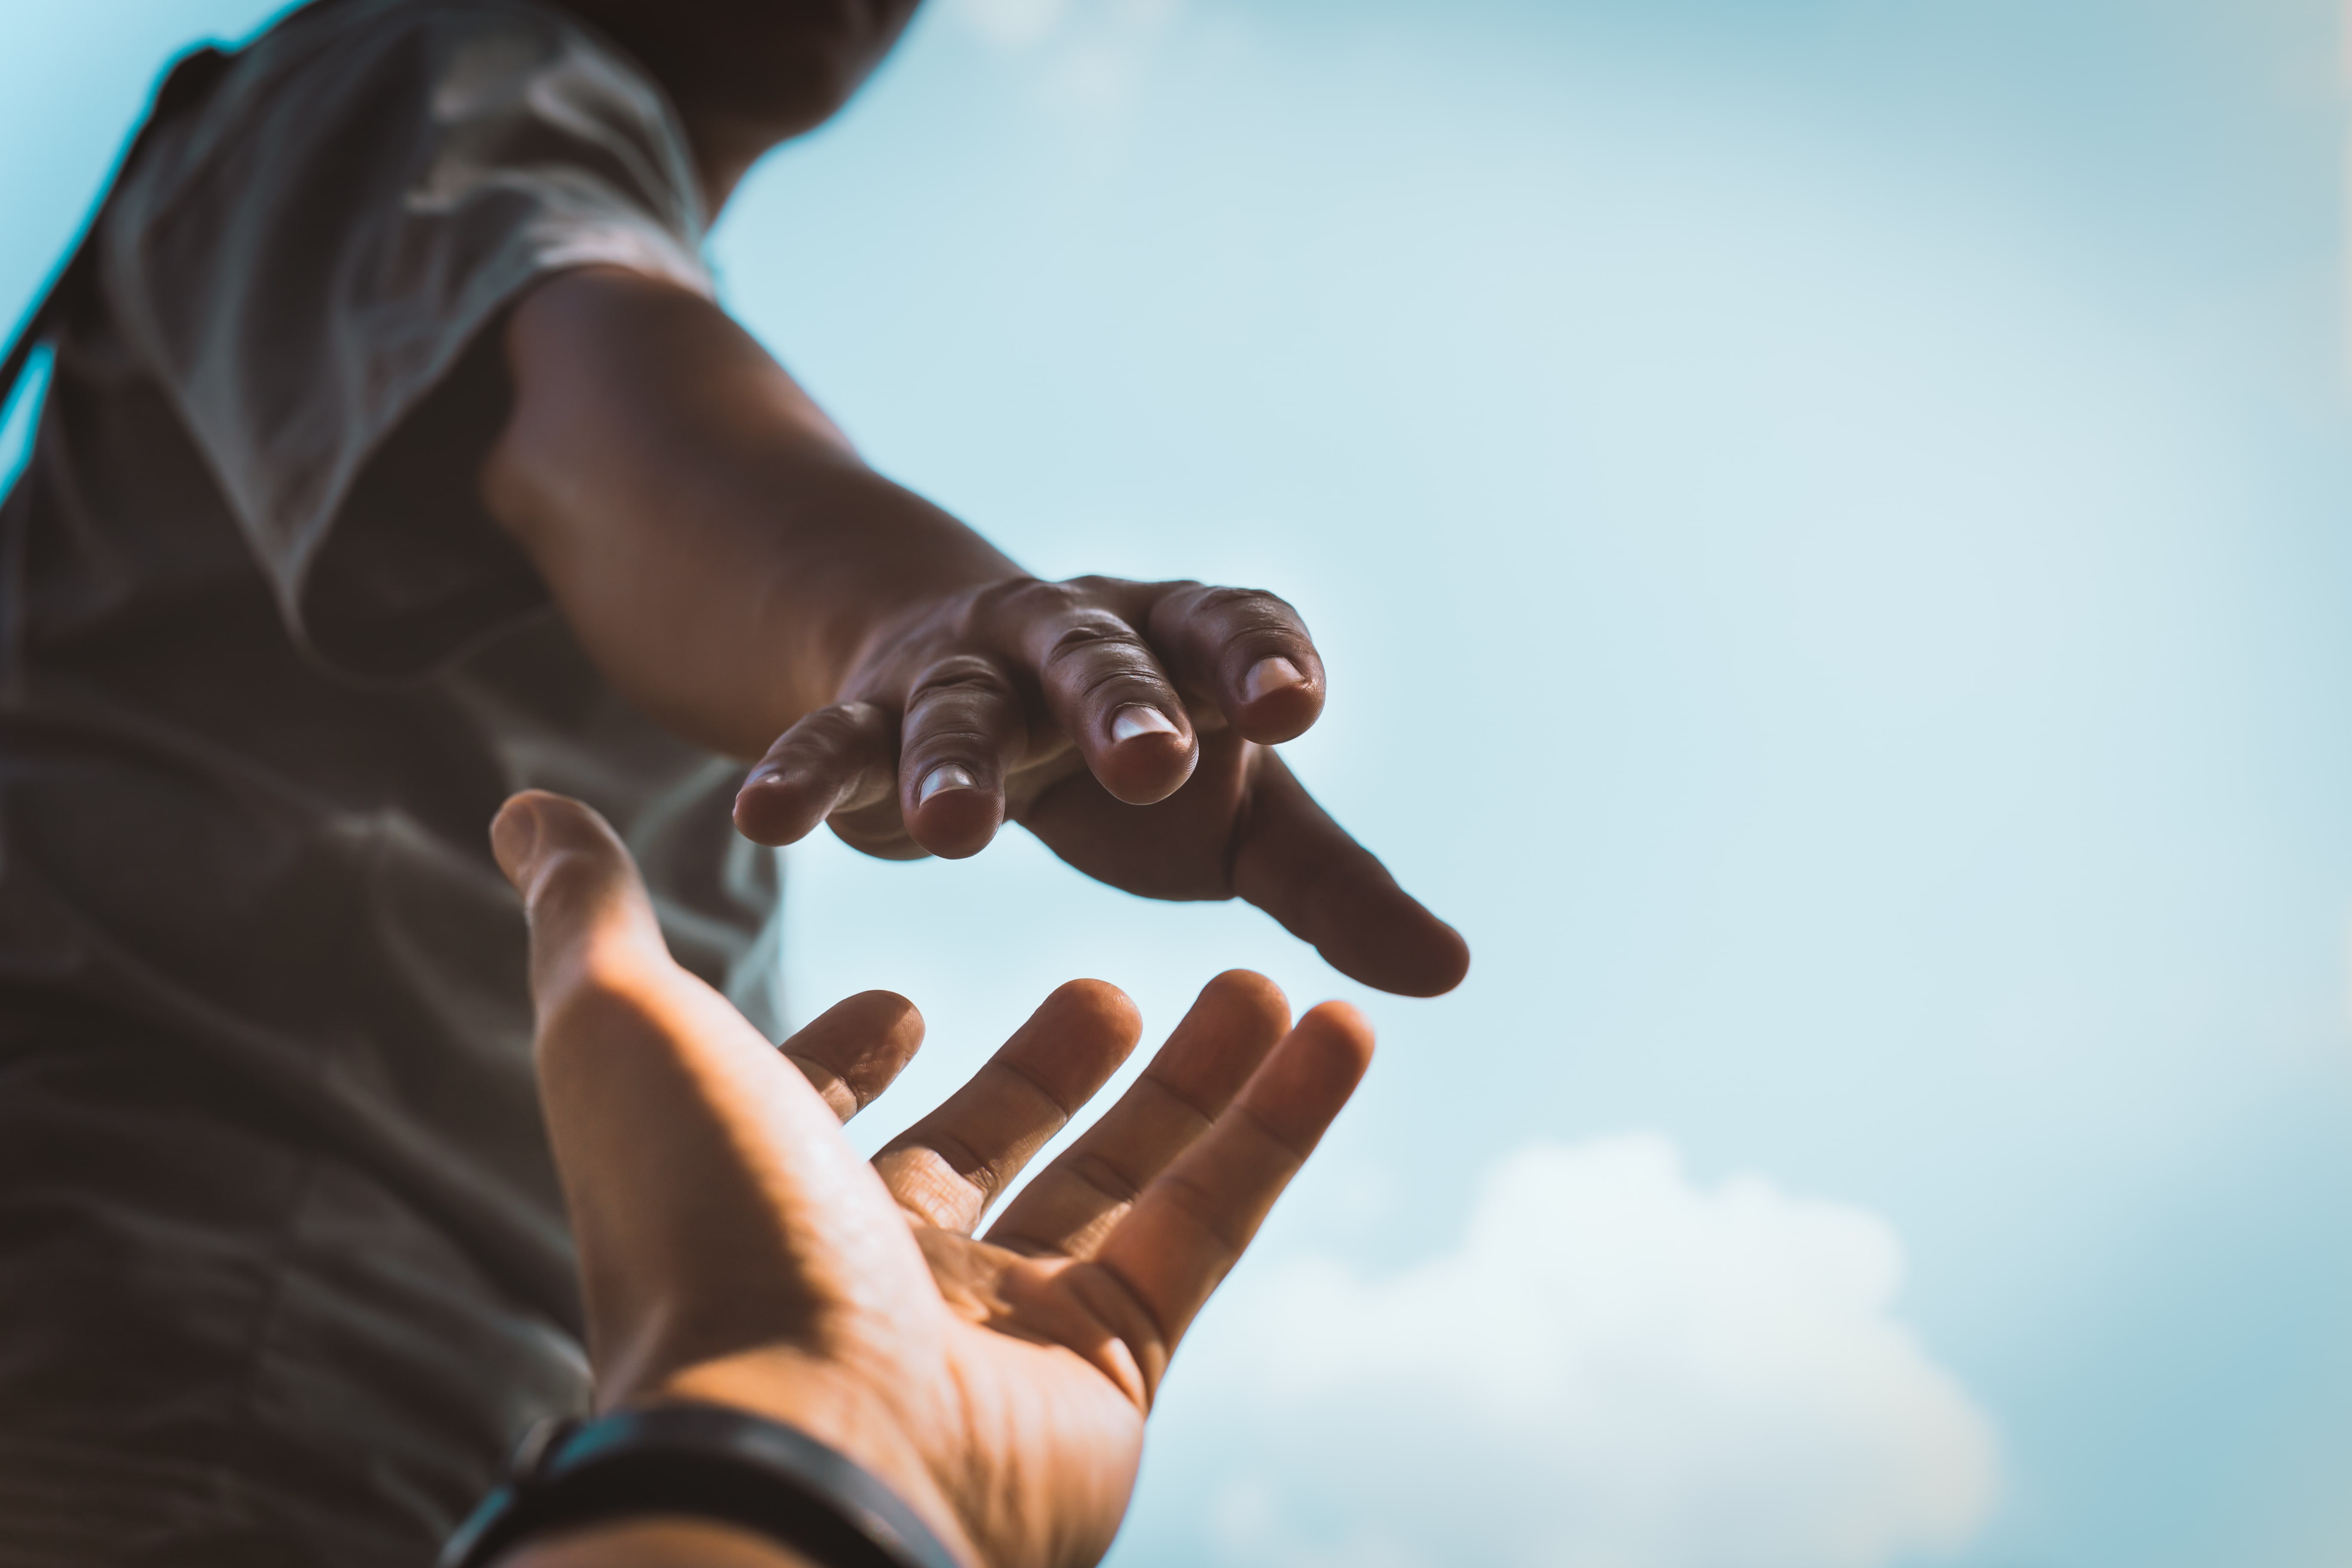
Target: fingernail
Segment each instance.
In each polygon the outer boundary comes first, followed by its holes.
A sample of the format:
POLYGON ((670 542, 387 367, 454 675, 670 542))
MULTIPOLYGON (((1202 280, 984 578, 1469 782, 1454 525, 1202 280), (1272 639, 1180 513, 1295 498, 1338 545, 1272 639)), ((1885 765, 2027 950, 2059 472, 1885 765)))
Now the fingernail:
POLYGON ((975 777, 962 766, 950 763, 934 768, 924 779, 919 790, 917 804, 919 807, 928 803, 935 795, 948 789, 970 789, 976 786, 975 777))
POLYGON ((494 852, 509 878, 519 879, 533 862, 542 827, 535 805, 528 802, 517 802, 499 813, 494 823, 494 852))
POLYGON ((1257 662, 1247 673, 1243 683, 1243 695, 1245 701, 1253 703, 1274 690, 1303 684, 1305 678, 1295 665, 1286 658, 1272 657, 1257 662))
POLYGON ((1110 727, 1110 733, 1114 743, 1122 743, 1145 734, 1176 734, 1178 729, 1167 716, 1156 709, 1147 706, 1130 706, 1120 710, 1115 715, 1110 727))

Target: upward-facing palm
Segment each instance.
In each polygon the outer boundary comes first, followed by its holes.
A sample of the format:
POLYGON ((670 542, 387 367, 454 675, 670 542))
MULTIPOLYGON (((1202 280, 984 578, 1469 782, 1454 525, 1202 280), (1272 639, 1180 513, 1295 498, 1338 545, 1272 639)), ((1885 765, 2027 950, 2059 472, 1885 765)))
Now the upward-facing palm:
POLYGON ((1097 981, 1064 985, 969 1084, 866 1164, 851 1152, 836 1123, 880 1091, 919 1044, 920 1022, 905 1001, 878 992, 849 999, 785 1043, 798 1073, 719 996, 670 962, 633 868, 604 823, 576 803, 534 795, 509 804, 495 839, 532 913, 540 1062, 551 1130, 578 1234, 600 1405, 691 1396, 735 1403, 802 1426, 880 1473, 971 1559, 1002 1567, 1093 1563, 1117 1531, 1139 1457, 1143 1421, 1175 1343, 1349 1094, 1369 1059, 1370 1034, 1351 1009, 1328 1005, 1290 1029, 1281 994, 1262 977, 1235 973, 1214 981, 1135 1087, 1013 1203, 982 1240, 972 1234, 992 1198, 1126 1058, 1139 1032, 1131 1005, 1097 981))

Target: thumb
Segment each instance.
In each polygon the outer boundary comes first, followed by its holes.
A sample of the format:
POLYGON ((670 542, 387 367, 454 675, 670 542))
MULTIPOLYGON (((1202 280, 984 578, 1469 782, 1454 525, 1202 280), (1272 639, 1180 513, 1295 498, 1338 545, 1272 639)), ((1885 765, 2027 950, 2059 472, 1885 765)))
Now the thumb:
MULTIPOLYGON (((600 815, 578 801, 538 790, 511 796, 493 821, 490 833, 494 856, 526 902, 534 995, 543 1017, 565 998, 625 973, 656 979, 673 967, 646 889, 624 845, 600 815)), ((844 1121, 885 1089, 912 1058, 923 1039, 924 1023, 910 1001, 878 990, 844 999, 784 1042, 782 1049, 844 1121)))
POLYGON ((532 990, 543 1016, 553 998, 594 973, 619 966, 667 965, 670 962, 647 891, 625 846, 603 816, 576 800, 534 789, 509 797, 490 826, 491 848, 500 867, 522 898, 530 925, 532 990))
POLYGON ((838 1281, 880 1276, 901 1287, 923 1280, 920 1258, 880 1183, 841 1137, 835 1114, 772 1043, 719 994, 669 958, 644 885, 618 837, 591 808, 565 797, 532 791, 509 799, 491 827, 493 853, 523 897, 530 920, 538 1071, 547 1127, 578 1245, 592 1356, 604 1401, 631 1396, 680 1366, 781 1339, 810 1338, 844 1302, 838 1281))
POLYGON ((1393 994, 1425 997, 1442 994, 1460 984, 1469 969, 1470 952, 1461 935, 1404 891, 1382 864, 1328 816, 1271 749, 1263 754, 1249 808, 1236 836, 1233 875, 1235 891, 1314 946, 1337 971, 1393 994))

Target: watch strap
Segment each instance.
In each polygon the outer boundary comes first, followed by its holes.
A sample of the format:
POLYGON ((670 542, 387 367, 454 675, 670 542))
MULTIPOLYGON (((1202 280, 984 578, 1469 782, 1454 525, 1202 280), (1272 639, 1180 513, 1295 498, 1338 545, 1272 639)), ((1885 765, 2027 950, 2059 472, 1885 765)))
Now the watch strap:
POLYGON ((723 1521, 772 1538, 827 1568, 967 1568, 889 1486, 835 1449, 793 1427, 730 1406, 678 1402, 613 1413, 587 1422, 568 1418, 540 1423, 517 1449, 507 1482, 490 1495, 448 1542, 439 1568, 482 1568, 524 1539, 557 1529, 629 1517, 679 1515, 723 1521))

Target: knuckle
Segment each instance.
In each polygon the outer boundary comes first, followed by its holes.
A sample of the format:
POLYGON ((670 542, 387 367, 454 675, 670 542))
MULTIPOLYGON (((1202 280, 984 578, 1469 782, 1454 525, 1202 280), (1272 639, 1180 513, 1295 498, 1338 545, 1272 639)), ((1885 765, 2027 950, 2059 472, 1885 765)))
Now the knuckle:
POLYGON ((1046 581, 1034 578, 1015 578, 988 586, 976 595, 973 607, 982 623, 993 626, 1016 628, 1077 611, 1090 601, 1091 595, 1080 583, 1046 581))
POLYGON ((1069 1174, 1116 1205, 1131 1205, 1139 1194, 1139 1187, 1125 1172, 1097 1152, 1087 1151, 1074 1153, 1067 1167, 1069 1174))
POLYGON ((1177 1209, 1231 1258, 1237 1258, 1246 1247, 1250 1239, 1245 1224, 1239 1223, 1225 1202, 1182 1169, 1163 1173, 1156 1184, 1171 1206, 1177 1209))
POLYGON ((910 806, 920 800, 923 784, 936 766, 948 763, 961 765, 975 782, 1001 787, 1002 771, 998 765, 999 749, 992 737, 977 726, 961 722, 933 722, 909 736, 902 751, 894 790, 902 805, 910 806))
POLYGON ((1224 584, 1201 584, 1194 589, 1196 603, 1206 607, 1216 609, 1229 609, 1235 606, 1255 605, 1274 600, 1274 595, 1265 590, 1224 584))
POLYGON ((1136 1397, 1148 1405, 1176 1339, 1163 1309, 1122 1268, 1113 1262, 1099 1261, 1072 1272, 1071 1286, 1135 1358, 1137 1368, 1136 1397))
POLYGON ((946 654, 930 663, 919 677, 910 690, 908 705, 910 711, 949 701, 976 704, 996 701, 1010 703, 1015 699, 1013 686, 1003 668, 994 660, 978 653, 946 654))
POLYGON ((1090 611, 1073 618, 1056 631, 1039 658, 1039 676, 1049 683, 1074 687, 1083 696, 1109 685, 1142 679, 1158 684, 1156 659, 1131 625, 1108 612, 1090 611))
POLYGON ((956 654, 939 659, 924 671, 908 700, 902 752, 902 770, 919 774, 931 763, 947 758, 963 762, 989 773, 1002 752, 1024 742, 1028 727, 1016 692, 1002 666, 980 655, 956 654))
POLYGON ((1268 591, 1219 586, 1204 590, 1204 603, 1212 614, 1238 630, 1276 629, 1294 630, 1299 622, 1296 612, 1288 603, 1268 591))
POLYGON ((858 701, 830 706, 807 714, 792 728, 788 739, 795 744, 832 752, 848 749, 871 738, 877 731, 876 721, 881 710, 870 702, 858 701))
POLYGON ((1305 626, 1293 606, 1276 595, 1261 589, 1194 584, 1160 601, 1153 618, 1155 634, 1173 637, 1223 643, 1272 637, 1286 643, 1306 639, 1305 626))

